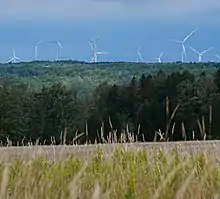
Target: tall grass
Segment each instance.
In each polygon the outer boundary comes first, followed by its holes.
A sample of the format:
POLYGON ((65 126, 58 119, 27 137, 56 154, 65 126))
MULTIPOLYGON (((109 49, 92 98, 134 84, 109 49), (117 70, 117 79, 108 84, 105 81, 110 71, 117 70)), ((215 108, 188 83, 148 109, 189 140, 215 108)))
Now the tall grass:
POLYGON ((168 153, 161 151, 149 151, 141 149, 132 150, 128 150, 124 147, 116 147, 112 152, 107 154, 102 149, 98 147, 96 153, 86 158, 82 156, 68 156, 59 161, 49 160, 43 155, 25 160, 21 158, 15 158, 11 163, 3 161, 0 164, 0 198, 15 199, 89 199, 190 199, 215 199, 220 198, 220 159, 203 153, 192 156, 192 155, 181 156, 175 149, 168 153))

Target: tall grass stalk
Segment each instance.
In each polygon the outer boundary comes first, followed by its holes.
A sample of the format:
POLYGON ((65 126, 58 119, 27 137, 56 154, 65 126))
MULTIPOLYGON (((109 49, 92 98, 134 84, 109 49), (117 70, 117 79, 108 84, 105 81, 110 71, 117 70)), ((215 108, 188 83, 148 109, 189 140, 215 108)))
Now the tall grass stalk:
POLYGON ((177 199, 195 199, 218 198, 220 191, 220 158, 209 155, 208 151, 203 153, 199 153, 192 155, 183 155, 173 148, 169 153, 162 150, 146 150, 138 148, 129 149, 125 147, 116 146, 111 148, 111 150, 105 151, 100 147, 97 148, 95 153, 84 158, 83 152, 80 156, 71 155, 60 158, 46 158, 46 153, 36 156, 30 157, 28 160, 21 157, 15 158, 10 162, 4 161, 0 161, 0 198, 5 199, 39 199, 37 198, 46 199, 50 198, 57 199, 139 199, 168 199, 172 198, 177 199))

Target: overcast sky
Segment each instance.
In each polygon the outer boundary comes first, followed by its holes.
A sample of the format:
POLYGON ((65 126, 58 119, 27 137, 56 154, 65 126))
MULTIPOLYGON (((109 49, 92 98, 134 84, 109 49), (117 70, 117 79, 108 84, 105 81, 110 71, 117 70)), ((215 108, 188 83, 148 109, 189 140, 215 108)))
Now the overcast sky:
POLYGON ((220 6, 220 0, 1 0, 1 10, 0 15, 2 20, 7 19, 34 19, 41 20, 58 19, 71 20, 106 19, 127 20, 131 19, 154 20, 172 20, 175 18, 189 18, 192 16, 200 16, 201 19, 203 13, 208 13, 219 10, 220 6))
MULTIPOLYGON (((72 58, 70 59, 91 60, 91 51, 88 44, 88 40, 95 37, 96 35, 100 35, 100 39, 98 42, 98 49, 109 52, 108 56, 102 56, 102 60, 123 60, 130 61, 136 59, 137 46, 142 44, 142 56, 148 61, 159 55, 161 51, 164 51, 164 60, 180 60, 181 46, 167 41, 168 38, 178 39, 182 39, 191 31, 195 28, 199 28, 196 34, 190 39, 189 43, 200 52, 211 46, 215 47, 214 51, 210 52, 204 56, 204 60, 210 60, 214 59, 215 52, 220 54, 220 44, 219 40, 220 32, 220 0, 1 0, 0 15, 0 61, 5 61, 11 56, 12 46, 15 46, 17 54, 26 60, 33 59, 34 52, 33 43, 39 40, 58 40, 63 44, 63 48, 60 53, 61 58, 65 59, 72 58)), ((39 50, 39 56, 43 59, 53 59, 56 53, 56 47, 53 45, 44 45, 39 50)), ((199 57, 187 48, 190 59, 195 60, 199 57)))

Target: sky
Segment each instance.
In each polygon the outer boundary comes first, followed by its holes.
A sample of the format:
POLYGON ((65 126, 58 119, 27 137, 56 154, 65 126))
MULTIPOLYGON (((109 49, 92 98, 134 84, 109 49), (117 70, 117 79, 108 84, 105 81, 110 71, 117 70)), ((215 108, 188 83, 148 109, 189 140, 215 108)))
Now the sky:
MULTIPOLYGON (((220 1, 218 0, 61 0, 0 0, 1 4, 0 11, 0 62, 6 62, 12 55, 12 49, 14 45, 17 56, 26 61, 34 60, 34 47, 33 43, 41 40, 48 41, 59 40, 64 48, 60 50, 60 59, 70 59, 84 61, 90 61, 92 54, 89 44, 89 40, 95 38, 98 34, 100 37, 97 42, 98 50, 108 52, 108 54, 99 57, 99 61, 136 61, 137 51, 138 46, 142 46, 140 52, 145 62, 155 61, 152 58, 158 57, 161 52, 165 52, 161 61, 177 61, 181 59, 181 44, 171 42, 167 39, 173 39, 182 40, 189 33, 196 28, 198 28, 197 32, 186 42, 188 61, 195 61, 199 58, 193 51, 188 48, 188 45, 193 46, 196 50, 201 51, 213 46, 213 50, 204 55, 203 60, 208 61, 216 60, 215 54, 220 54, 220 1)), ((39 59, 44 60, 54 60, 56 57, 57 44, 46 43, 39 46, 39 59)))

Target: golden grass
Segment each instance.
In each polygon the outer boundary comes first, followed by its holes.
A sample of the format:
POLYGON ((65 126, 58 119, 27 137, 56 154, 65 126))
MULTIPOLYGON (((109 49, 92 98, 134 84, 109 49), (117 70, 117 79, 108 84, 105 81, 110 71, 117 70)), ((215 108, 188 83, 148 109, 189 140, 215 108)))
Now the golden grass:
POLYGON ((99 146, 95 152, 85 159, 83 156, 67 155, 60 160, 47 159, 43 154, 29 159, 15 158, 9 161, 2 161, 0 164, 0 198, 15 199, 75 199, 172 199, 215 199, 220 198, 220 161, 218 156, 211 156, 206 153, 190 154, 183 156, 178 153, 176 149, 168 152, 160 151, 149 151, 144 149, 128 150, 124 147, 118 146, 109 155, 99 146))

